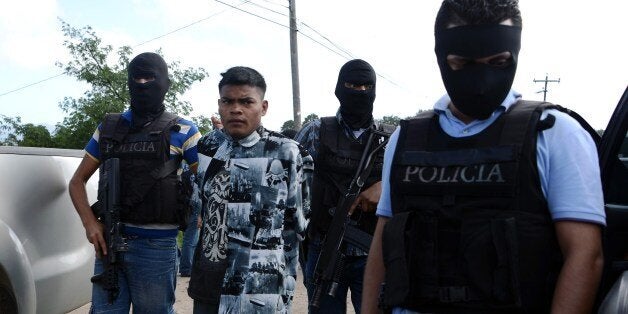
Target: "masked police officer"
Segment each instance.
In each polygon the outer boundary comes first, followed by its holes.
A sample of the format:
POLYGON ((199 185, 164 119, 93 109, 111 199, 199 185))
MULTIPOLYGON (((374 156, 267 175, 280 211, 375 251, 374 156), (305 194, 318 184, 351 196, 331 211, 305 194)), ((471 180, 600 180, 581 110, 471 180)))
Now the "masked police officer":
POLYGON ((166 111, 163 101, 170 86, 167 65, 160 55, 153 53, 141 53, 128 64, 128 83, 131 109, 120 114, 107 114, 85 148, 86 154, 70 182, 69 189, 72 200, 85 228, 87 237, 96 250, 95 275, 103 272, 103 258, 109 253, 103 235, 103 227, 89 206, 85 188, 85 184, 95 171, 109 158, 120 158, 120 184, 121 200, 120 219, 124 226, 122 232, 128 246, 128 251, 122 253, 121 265, 118 269, 118 279, 119 293, 111 305, 109 292, 98 284, 93 284, 92 299, 92 313, 112 312, 128 314, 131 303, 135 313, 174 313, 177 255, 176 236, 188 213, 184 213, 184 200, 181 199, 177 171, 183 158, 196 172, 197 160, 196 141, 201 137, 194 124, 166 111))
POLYGON ((438 13, 435 26, 435 52, 447 94, 436 103, 433 110, 401 123, 391 138, 386 151, 382 181, 382 195, 377 212, 379 218, 366 270, 363 309, 365 313, 377 313, 378 293, 382 290, 381 305, 398 313, 584 313, 591 311, 602 268, 601 231, 605 218, 596 147, 591 135, 563 109, 548 103, 523 101, 520 94, 511 89, 519 56, 522 23, 517 0, 444 0, 438 13))
MULTIPOLYGON (((333 210, 344 195, 356 171, 371 132, 379 126, 374 123, 372 114, 375 97, 376 73, 370 64, 358 58, 345 63, 340 70, 335 91, 341 105, 335 117, 325 117, 313 121, 306 125, 295 137, 309 152, 314 160, 314 173, 312 181, 311 214, 308 236, 308 255, 305 269, 306 285, 308 292, 308 298, 312 301, 314 290, 314 273, 318 258, 321 253, 321 242, 328 230, 333 216, 333 210)), ((362 280, 367 252, 349 244, 344 249, 344 265, 339 286, 334 297, 323 294, 318 309, 310 307, 310 312, 331 313, 345 313, 347 292, 351 288, 351 296, 354 309, 359 313, 362 288, 362 280)), ((371 174, 365 181, 362 193, 358 196, 352 208, 361 216, 358 227, 369 234, 373 233, 376 221, 374 213, 381 191, 380 183, 383 152, 377 156, 371 174)), ((324 252, 321 254, 335 254, 335 252, 324 252)))

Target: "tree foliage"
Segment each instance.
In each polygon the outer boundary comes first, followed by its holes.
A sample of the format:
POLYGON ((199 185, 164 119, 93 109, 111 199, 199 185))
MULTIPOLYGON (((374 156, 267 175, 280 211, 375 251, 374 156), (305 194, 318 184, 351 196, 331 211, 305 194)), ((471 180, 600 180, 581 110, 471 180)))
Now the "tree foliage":
POLYGON ((395 126, 399 125, 399 121, 402 119, 398 116, 394 115, 388 115, 390 116, 385 116, 380 120, 378 120, 382 123, 383 123, 395 126))
POLYGON ((308 115, 304 118, 304 123, 302 124, 305 124, 314 120, 319 119, 319 116, 317 114, 313 113, 312 113, 308 115))
POLYGON ((14 118, 0 115, 0 139, 0 145, 15 146, 36 146, 51 147, 53 143, 53 140, 50 133, 46 127, 42 125, 35 125, 31 123, 22 124, 19 116, 14 118))
MULTIPOLYGON (((82 149, 106 113, 123 112, 129 103, 126 68, 133 53, 132 47, 124 46, 114 52, 111 45, 104 44, 91 27, 76 28, 61 20, 65 40, 63 44, 68 50, 72 60, 66 63, 57 62, 57 66, 67 75, 89 84, 89 88, 80 98, 65 97, 58 105, 67 115, 62 122, 57 123, 50 142, 46 138, 43 126, 21 125, 19 117, 1 120, 3 131, 7 132, 6 139, 14 145, 68 148, 82 149)), ((181 96, 196 82, 201 81, 208 75, 203 68, 182 68, 177 60, 168 64, 171 86, 165 98, 166 110, 181 115, 189 115, 193 108, 188 101, 182 100, 181 96)), ((208 118, 201 116, 192 118, 198 124, 200 130, 208 130, 211 125, 208 118)))
POLYGON ((295 120, 287 120, 289 121, 285 121, 281 127, 280 131, 283 132, 289 129, 296 130, 296 123, 293 121, 295 120))

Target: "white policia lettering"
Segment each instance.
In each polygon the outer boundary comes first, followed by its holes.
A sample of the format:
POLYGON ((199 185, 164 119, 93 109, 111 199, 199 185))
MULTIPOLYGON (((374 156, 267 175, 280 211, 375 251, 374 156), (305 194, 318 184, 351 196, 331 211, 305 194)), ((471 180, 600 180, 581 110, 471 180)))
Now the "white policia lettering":
POLYGON ((446 167, 429 167, 407 166, 403 182, 411 182, 417 179, 422 183, 456 183, 460 182, 467 183, 475 183, 492 182, 501 183, 505 182, 500 165, 501 164, 486 165, 481 163, 481 165, 446 167), (486 171, 489 166, 490 170, 486 171))
POLYGON ((141 152, 154 152, 156 151, 154 142, 137 142, 133 143, 124 143, 116 147, 111 143, 107 143, 105 148, 106 153, 111 153, 112 151, 115 153, 141 152))

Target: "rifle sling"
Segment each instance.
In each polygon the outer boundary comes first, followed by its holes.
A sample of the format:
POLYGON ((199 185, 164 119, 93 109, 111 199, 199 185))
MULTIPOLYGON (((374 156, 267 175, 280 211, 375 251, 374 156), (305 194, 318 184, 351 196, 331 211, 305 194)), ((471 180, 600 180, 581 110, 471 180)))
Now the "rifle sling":
POLYGON ((179 166, 179 165, 182 160, 180 156, 176 156, 164 163, 159 167, 157 168, 152 170, 150 174, 155 180, 159 180, 164 178, 166 177, 177 170, 178 170, 179 166))

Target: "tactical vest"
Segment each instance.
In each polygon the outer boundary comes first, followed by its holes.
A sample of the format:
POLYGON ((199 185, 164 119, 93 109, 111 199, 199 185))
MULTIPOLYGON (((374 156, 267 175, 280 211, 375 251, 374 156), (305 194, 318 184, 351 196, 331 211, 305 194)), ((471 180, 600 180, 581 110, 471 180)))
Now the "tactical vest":
POLYGON ((421 312, 456 313, 549 313, 556 280, 562 264, 562 258, 547 204, 541 188, 536 159, 537 133, 553 125, 553 115, 540 122, 541 112, 547 108, 563 109, 552 104, 520 101, 479 134, 461 138, 450 137, 440 128, 437 115, 431 111, 411 120, 402 121, 399 137, 391 169, 391 201, 393 216, 386 225, 383 235, 383 251, 386 270, 383 302, 386 306, 407 308, 421 312))
MULTIPOLYGON (((339 200, 347 190, 355 174, 366 145, 370 130, 365 131, 358 140, 349 139, 335 117, 322 117, 319 135, 319 143, 317 157, 315 161, 312 187, 311 202, 312 215, 310 221, 310 225, 314 231, 320 234, 325 234, 331 222, 334 213, 329 210, 336 207, 339 200)), ((381 174, 384 152, 382 149, 377 155, 372 169, 361 190, 365 190, 373 184, 381 180, 381 174)), ((359 210, 353 215, 362 215, 358 220, 360 229, 369 233, 373 234, 377 218, 373 213, 362 214, 359 210)), ((391 126, 382 125, 385 131, 391 132, 391 126)))
POLYGON ((176 123, 179 119, 176 115, 165 112, 148 125, 140 129, 132 129, 128 122, 123 120, 120 114, 107 114, 102 124, 99 140, 99 144, 102 160, 115 157, 120 158, 121 192, 121 221, 140 224, 160 223, 181 225, 187 219, 184 207, 185 203, 182 183, 177 173, 181 161, 180 157, 170 159, 170 131, 178 127, 176 123))

